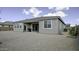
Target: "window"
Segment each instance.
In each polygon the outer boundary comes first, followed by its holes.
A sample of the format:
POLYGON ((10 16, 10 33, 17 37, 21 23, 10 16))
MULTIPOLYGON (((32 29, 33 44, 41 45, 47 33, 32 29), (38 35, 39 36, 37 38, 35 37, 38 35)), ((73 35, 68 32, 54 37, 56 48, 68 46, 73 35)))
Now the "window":
POLYGON ((17 25, 17 28, 19 28, 19 25, 17 25))
POLYGON ((21 29, 21 24, 20 27, 21 29))
POLYGON ((51 20, 45 20, 44 23, 44 28, 51 28, 51 24, 52 24, 51 20))

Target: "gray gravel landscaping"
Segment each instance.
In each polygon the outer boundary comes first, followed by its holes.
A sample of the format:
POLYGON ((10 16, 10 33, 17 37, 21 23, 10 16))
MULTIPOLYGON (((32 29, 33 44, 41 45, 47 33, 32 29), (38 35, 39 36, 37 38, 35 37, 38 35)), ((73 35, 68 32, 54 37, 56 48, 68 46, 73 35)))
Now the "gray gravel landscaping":
POLYGON ((0 51, 71 51, 78 50, 77 46, 78 48, 78 43, 77 45, 74 43, 79 42, 75 39, 67 37, 67 35, 56 35, 48 34, 44 34, 33 32, 19 32, 5 31, 3 32, 2 30, 0 33, 0 42, 2 42, 2 44, 0 44, 0 51))

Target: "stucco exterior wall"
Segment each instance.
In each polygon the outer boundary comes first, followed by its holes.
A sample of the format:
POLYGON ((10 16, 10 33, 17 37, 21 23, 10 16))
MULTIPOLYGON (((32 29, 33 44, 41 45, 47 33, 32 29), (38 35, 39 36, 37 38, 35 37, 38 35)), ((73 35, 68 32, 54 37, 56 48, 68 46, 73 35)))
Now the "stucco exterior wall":
POLYGON ((14 31, 23 32, 24 28, 24 24, 22 23, 16 23, 13 25, 13 29, 14 31), (20 27, 21 25, 21 29, 20 27), (18 26, 18 27, 17 28, 17 26, 18 26))
POLYGON ((50 29, 44 28, 44 19, 43 21, 39 21, 39 32, 42 33, 54 34, 58 34, 58 23, 57 19, 53 19, 55 20, 52 20, 52 28, 50 29))
MULTIPOLYGON (((60 20, 56 19, 51 19, 51 24, 52 22, 51 27, 52 28, 44 28, 44 20, 39 21, 39 33, 43 33, 52 34, 62 34, 63 31, 65 26, 60 20)), ((24 30, 24 24, 26 27, 26 32, 28 32, 28 30, 27 30, 29 27, 32 28, 32 26, 27 24, 19 23, 15 23, 13 27, 14 31, 23 32, 24 30), (16 27, 19 26, 18 28, 16 27), (21 25, 21 29, 20 27, 21 25)))
POLYGON ((58 33, 61 34, 63 33, 65 26, 59 19, 58 21, 58 33))

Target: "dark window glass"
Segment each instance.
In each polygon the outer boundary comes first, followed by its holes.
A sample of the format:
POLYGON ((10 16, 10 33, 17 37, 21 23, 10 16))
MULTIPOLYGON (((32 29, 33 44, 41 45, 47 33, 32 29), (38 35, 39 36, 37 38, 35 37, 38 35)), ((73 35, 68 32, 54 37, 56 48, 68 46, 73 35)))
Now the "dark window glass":
POLYGON ((47 21, 44 21, 44 28, 47 28, 47 21))
POLYGON ((51 28, 51 24, 48 24, 48 28, 51 28))
POLYGON ((21 24, 20 27, 21 29, 21 24))

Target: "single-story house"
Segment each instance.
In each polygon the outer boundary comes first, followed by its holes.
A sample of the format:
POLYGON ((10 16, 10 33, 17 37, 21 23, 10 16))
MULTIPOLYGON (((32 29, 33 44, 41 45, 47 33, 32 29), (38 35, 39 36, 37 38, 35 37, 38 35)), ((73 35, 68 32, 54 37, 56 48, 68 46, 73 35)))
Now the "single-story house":
POLYGON ((13 22, 9 22, 8 21, 4 22, 0 22, 0 31, 13 31, 13 22))
POLYGON ((25 32, 37 32, 42 33, 55 34, 62 34, 63 31, 65 27, 65 24, 62 20, 60 16, 48 16, 46 17, 39 17, 28 19, 23 20, 15 22, 13 27, 14 31, 25 32))

